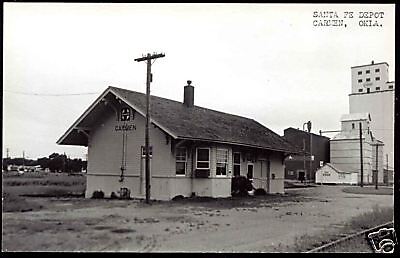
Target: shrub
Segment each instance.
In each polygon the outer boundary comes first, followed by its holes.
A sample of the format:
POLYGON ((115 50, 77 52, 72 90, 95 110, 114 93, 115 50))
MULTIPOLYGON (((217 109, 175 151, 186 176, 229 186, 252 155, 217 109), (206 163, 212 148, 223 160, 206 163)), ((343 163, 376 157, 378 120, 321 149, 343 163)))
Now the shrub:
POLYGON ((112 192, 110 198, 113 199, 118 199, 118 197, 116 193, 114 192, 112 192))
POLYGON ((266 191, 262 188, 259 188, 255 190, 254 195, 259 196, 266 195, 266 191))
POLYGON ((183 200, 184 198, 184 196, 182 195, 178 195, 174 197, 173 196, 172 200, 175 201, 183 200))
POLYGON ((100 190, 97 190, 93 192, 92 197, 94 199, 103 199, 104 197, 104 192, 100 190))
POLYGON ((252 184, 250 180, 243 176, 239 176, 237 177, 233 177, 232 179, 232 183, 231 187, 232 191, 232 195, 237 195, 244 196, 248 195, 248 191, 251 191, 253 188, 252 184))
POLYGON ((130 199, 130 190, 128 188, 124 187, 120 189, 120 198, 123 199, 130 199))

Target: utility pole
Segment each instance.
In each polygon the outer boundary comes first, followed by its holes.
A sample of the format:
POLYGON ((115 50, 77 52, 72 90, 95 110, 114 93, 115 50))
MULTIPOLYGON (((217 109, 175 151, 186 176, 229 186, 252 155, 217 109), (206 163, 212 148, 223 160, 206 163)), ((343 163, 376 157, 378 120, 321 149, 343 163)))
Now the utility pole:
POLYGON ((388 154, 386 154, 386 167, 387 181, 387 185, 389 185, 389 173, 388 158, 388 154))
POLYGON ((25 170, 25 151, 23 151, 23 166, 25 170))
POLYGON ((303 161, 304 175, 306 174, 306 147, 305 140, 303 137, 303 152, 304 150, 303 156, 304 154, 303 158, 303 161))
POLYGON ((375 189, 378 189, 378 143, 376 146, 376 166, 375 181, 375 189))
POLYGON ((310 132, 310 170, 309 174, 310 172, 309 180, 313 179, 312 178, 313 169, 312 168, 313 162, 312 147, 312 135, 310 132))
POLYGON ((65 165, 66 161, 66 154, 64 151, 64 155, 62 157, 62 172, 67 172, 65 171, 66 163, 65 165))
POLYGON ((145 61, 147 62, 147 69, 146 92, 146 115, 145 138, 145 149, 146 153, 145 158, 145 173, 146 203, 149 203, 150 199, 150 171, 149 142, 149 132, 150 110, 150 84, 152 80, 151 67, 152 63, 151 63, 153 58, 154 59, 165 57, 165 54, 159 54, 153 53, 153 55, 152 56, 149 52, 146 56, 142 56, 144 57, 133 59, 138 62, 145 61))
POLYGON ((359 133, 360 149, 360 165, 361 179, 360 186, 363 187, 363 157, 362 140, 362 124, 360 121, 359 126, 359 133))
POLYGON ((311 121, 308 121, 307 123, 307 127, 310 137, 310 167, 308 180, 311 180, 312 170, 313 157, 312 154, 312 140, 311 125, 311 121))
MULTIPOLYGON (((304 126, 307 125, 307 129, 309 134, 310 148, 310 160, 309 170, 307 174, 307 180, 310 181, 312 172, 312 143, 311 126, 311 121, 307 121, 309 122, 303 123, 303 131, 305 131, 304 126)), ((304 155, 304 171, 305 169, 305 153, 304 155)), ((303 139, 304 151, 305 149, 305 142, 303 139)))

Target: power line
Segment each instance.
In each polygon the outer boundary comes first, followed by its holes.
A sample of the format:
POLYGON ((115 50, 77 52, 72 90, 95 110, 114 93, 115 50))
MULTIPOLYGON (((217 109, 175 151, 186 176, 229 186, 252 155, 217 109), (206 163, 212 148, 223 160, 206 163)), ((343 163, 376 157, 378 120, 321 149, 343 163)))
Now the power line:
POLYGON ((21 92, 15 91, 3 90, 6 92, 17 94, 32 96, 53 96, 57 97, 62 96, 71 96, 88 95, 98 94, 101 92, 96 92, 78 93, 60 94, 55 94, 37 93, 33 93, 21 92))

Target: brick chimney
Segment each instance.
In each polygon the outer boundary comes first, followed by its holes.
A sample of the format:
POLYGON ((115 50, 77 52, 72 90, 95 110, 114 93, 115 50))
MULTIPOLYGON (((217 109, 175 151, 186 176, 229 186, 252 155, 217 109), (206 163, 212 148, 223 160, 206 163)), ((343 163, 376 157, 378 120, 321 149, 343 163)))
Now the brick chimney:
POLYGON ((191 85, 192 81, 188 80, 187 83, 189 85, 184 86, 184 99, 183 104, 187 107, 193 107, 194 105, 194 86, 191 85))

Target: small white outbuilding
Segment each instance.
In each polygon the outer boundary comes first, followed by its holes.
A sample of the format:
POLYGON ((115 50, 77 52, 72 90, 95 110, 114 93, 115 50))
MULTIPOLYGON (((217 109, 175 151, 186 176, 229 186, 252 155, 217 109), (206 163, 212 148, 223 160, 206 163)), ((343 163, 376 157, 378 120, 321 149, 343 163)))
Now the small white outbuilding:
POLYGON ((346 184, 357 185, 358 181, 358 173, 356 172, 347 172, 341 171, 331 164, 330 163, 326 163, 325 165, 316 171, 316 183, 319 184, 346 184))

